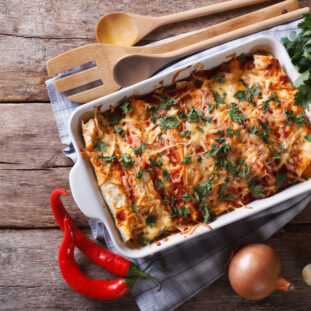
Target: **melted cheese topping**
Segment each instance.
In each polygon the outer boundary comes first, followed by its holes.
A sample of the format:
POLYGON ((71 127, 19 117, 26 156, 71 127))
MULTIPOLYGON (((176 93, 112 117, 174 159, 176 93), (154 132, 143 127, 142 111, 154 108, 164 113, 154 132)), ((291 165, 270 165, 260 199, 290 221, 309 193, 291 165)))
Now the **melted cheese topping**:
POLYGON ((157 89, 151 94, 133 97, 124 101, 120 106, 102 114, 99 106, 95 110, 94 118, 82 125, 86 147, 82 154, 89 157, 95 171, 99 185, 111 211, 124 241, 130 240, 144 245, 163 235, 179 230, 183 230, 202 222, 207 223, 215 216, 246 204, 252 200, 270 196, 296 182, 302 181, 301 175, 311 160, 311 144, 305 138, 311 131, 302 108, 294 105, 294 95, 296 91, 275 57, 258 53, 246 58, 235 58, 213 70, 193 72, 189 78, 177 82, 171 87, 157 89))

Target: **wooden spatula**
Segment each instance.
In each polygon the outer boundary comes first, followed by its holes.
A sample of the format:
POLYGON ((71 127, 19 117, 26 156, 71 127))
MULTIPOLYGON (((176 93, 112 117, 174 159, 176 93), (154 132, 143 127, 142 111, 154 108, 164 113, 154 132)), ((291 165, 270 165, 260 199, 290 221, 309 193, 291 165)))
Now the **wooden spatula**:
MULTIPOLYGON (((96 62, 96 66, 92 68, 55 80, 54 85, 58 92, 64 92, 84 85, 94 81, 101 80, 103 85, 99 86, 68 96, 68 99, 74 102, 84 103, 108 94, 112 93, 120 88, 119 84, 114 80, 113 74, 114 66, 121 58, 131 55, 143 54, 145 56, 149 54, 160 54, 174 51, 225 33, 251 25, 258 23, 259 26, 262 21, 284 14, 284 12, 290 12, 298 9, 300 4, 295 0, 288 0, 228 21, 201 30, 158 45, 138 47, 123 47, 98 43, 84 46, 66 52, 52 59, 47 62, 48 75, 54 75, 85 64, 94 61, 96 62)), ((282 18, 277 22, 280 24, 289 21, 285 13, 282 18)), ((244 35, 257 31, 256 28, 251 28, 250 32, 244 32, 244 35)), ((231 40, 227 35, 226 41, 231 40)), ((291 20, 299 18, 296 16, 291 20)), ((269 24, 267 28, 272 26, 269 24)))

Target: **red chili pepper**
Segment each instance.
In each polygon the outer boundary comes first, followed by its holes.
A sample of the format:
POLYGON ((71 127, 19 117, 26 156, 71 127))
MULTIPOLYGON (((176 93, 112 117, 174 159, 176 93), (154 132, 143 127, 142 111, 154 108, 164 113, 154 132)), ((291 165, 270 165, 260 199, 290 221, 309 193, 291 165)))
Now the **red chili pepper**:
POLYGON ((144 277, 152 279, 158 283, 160 289, 160 285, 158 281, 147 273, 141 270, 135 265, 130 261, 110 251, 99 246, 84 235, 82 231, 78 228, 64 207, 60 199, 61 194, 67 195, 66 189, 56 189, 51 193, 50 201, 53 213, 56 220, 63 232, 65 230, 64 221, 67 218, 71 227, 75 234, 75 244, 80 250, 82 252, 93 261, 113 273, 120 276, 134 277, 126 282, 131 282, 138 277, 144 277))
POLYGON ((121 277, 115 280, 110 281, 91 279, 84 275, 76 264, 74 256, 75 240, 75 233, 68 218, 63 221, 64 237, 59 250, 59 264, 61 272, 68 285, 81 294, 94 299, 110 300, 120 298, 129 292, 136 279, 135 277, 131 279, 121 277))

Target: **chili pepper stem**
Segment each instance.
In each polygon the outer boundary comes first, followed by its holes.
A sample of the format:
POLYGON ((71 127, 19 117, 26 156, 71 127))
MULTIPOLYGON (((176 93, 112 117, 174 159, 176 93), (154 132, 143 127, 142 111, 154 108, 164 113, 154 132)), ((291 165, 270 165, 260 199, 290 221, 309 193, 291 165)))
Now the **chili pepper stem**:
MULTIPOLYGON (((156 278, 145 272, 146 269, 143 270, 145 271, 140 270, 138 267, 133 264, 131 264, 128 271, 128 276, 131 277, 126 279, 131 279, 133 278, 134 280, 133 285, 134 283, 138 277, 143 277, 151 279, 157 283, 158 284, 158 288, 157 291, 160 291, 161 289, 161 285, 159 281, 156 278)), ((154 261, 151 263, 152 264, 154 261)), ((149 266, 150 268, 150 265, 149 266)))

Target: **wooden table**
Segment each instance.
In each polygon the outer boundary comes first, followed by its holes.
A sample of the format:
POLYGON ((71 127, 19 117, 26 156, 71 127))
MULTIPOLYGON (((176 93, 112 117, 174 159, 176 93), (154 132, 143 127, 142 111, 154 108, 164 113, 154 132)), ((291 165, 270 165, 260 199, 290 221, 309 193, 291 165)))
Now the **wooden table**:
MULTIPOLYGON (((146 15, 162 15, 202 6, 208 3, 221 2, 217 0, 202 1, 162 0, 155 1, 139 0, 132 1, 128 0, 109 1, 61 0, 48 1, 34 0, 0 0, 0 184, 0 310, 100 310, 139 310, 130 295, 117 301, 102 302, 84 298, 69 288, 62 278, 57 263, 57 251, 63 235, 56 225, 49 206, 49 195, 54 188, 61 187, 69 189, 68 176, 72 162, 62 154, 63 146, 60 141, 44 82, 47 78, 45 64, 47 60, 66 50, 85 44, 94 42, 93 29, 98 18, 105 13, 112 11, 128 11, 146 15)), ((300 274, 303 266, 311 261, 311 208, 306 208, 303 212, 276 234, 268 241, 280 254, 283 265, 284 274, 296 287, 295 291, 290 293, 276 292, 267 299, 259 302, 244 301, 234 294, 230 287, 226 275, 179 308, 179 310, 256 310, 311 310, 311 289, 302 282, 300 274)), ((219 22, 263 6, 252 7, 160 28, 147 37, 145 43, 219 22)), ((74 218, 85 231, 90 234, 86 219, 78 209, 69 194, 64 200, 74 218)), ((94 265, 87 259, 78 254, 78 261, 83 270, 91 276, 109 277, 107 273, 94 265)), ((311 5, 311 0, 302 0, 301 6, 311 5)))

